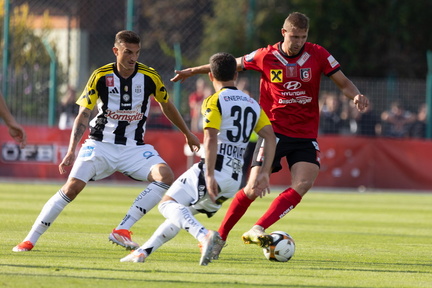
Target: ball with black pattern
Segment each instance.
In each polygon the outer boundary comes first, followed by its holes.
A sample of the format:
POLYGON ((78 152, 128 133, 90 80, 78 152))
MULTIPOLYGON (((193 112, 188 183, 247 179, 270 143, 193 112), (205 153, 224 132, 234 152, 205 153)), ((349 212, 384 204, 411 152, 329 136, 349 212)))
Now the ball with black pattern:
POLYGON ((293 256, 295 251, 295 244, 294 240, 288 233, 281 231, 275 231, 269 234, 273 237, 273 243, 268 247, 263 249, 264 256, 271 261, 282 262, 286 262, 290 260, 293 256))

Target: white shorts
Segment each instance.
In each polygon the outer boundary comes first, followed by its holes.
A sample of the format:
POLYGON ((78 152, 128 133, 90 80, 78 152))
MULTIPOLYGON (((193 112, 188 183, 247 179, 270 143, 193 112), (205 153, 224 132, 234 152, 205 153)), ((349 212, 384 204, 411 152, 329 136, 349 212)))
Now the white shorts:
POLYGON ((87 183, 90 180, 99 180, 109 176, 118 171, 136 180, 143 181, 147 181, 148 176, 153 166, 157 164, 166 163, 159 155, 152 145, 147 144, 139 146, 126 146, 103 142, 87 139, 83 144, 80 150, 77 158, 70 173, 69 177, 74 177, 87 183))
POLYGON ((184 206, 191 206, 191 208, 201 213, 205 213, 209 217, 213 216, 220 208, 223 202, 233 197, 240 188, 241 176, 240 174, 237 180, 233 179, 230 174, 222 173, 224 172, 215 171, 215 177, 220 189, 216 202, 217 203, 213 203, 207 193, 205 187, 205 178, 203 169, 206 169, 205 164, 196 163, 179 177, 178 177, 165 194, 171 197, 184 206))

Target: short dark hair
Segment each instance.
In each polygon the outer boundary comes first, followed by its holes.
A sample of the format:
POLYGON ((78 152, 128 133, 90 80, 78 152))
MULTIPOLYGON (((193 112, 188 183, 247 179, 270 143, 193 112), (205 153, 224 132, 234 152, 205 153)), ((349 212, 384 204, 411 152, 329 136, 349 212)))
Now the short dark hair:
POLYGON ((295 28, 308 30, 309 28, 309 19, 305 14, 298 12, 294 12, 290 14, 289 14, 284 23, 283 26, 284 29, 288 29, 290 28, 289 26, 295 27, 295 28))
POLYGON ((229 81, 234 79, 237 69, 237 64, 236 60, 234 56, 228 53, 222 52, 215 54, 211 56, 209 61, 210 65, 210 70, 217 81, 229 81))
POLYGON ((139 35, 136 33, 132 31, 127 30, 123 30, 121 31, 120 31, 116 34, 115 39, 114 45, 118 44, 123 43, 140 44, 141 41, 139 35))

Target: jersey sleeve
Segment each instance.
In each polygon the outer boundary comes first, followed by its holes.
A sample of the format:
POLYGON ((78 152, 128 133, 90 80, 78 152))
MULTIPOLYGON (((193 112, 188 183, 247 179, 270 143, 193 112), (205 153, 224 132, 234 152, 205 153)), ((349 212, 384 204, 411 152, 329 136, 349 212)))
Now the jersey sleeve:
POLYGON ((260 115, 256 125, 254 129, 254 130, 257 134, 264 126, 271 125, 271 123, 265 112, 264 112, 262 108, 260 111, 260 115))
POLYGON ((316 52, 320 55, 319 59, 321 59, 322 70, 325 76, 330 76, 340 69, 340 65, 336 59, 323 47, 318 45, 314 45, 316 46, 316 52))
POLYGON ((95 70, 90 77, 87 84, 84 89, 81 95, 76 102, 76 104, 89 109, 92 110, 96 104, 99 96, 97 86, 100 79, 101 75, 97 70, 95 70))
POLYGON ((267 53, 268 48, 260 48, 242 57, 243 65, 244 70, 248 70, 261 71, 263 66, 264 65, 262 65, 264 57, 267 53))
POLYGON ((221 112, 218 105, 219 93, 216 93, 211 96, 207 98, 203 101, 202 107, 201 109, 203 117, 203 128, 214 128, 220 130, 221 125, 222 121, 222 117, 221 112))
POLYGON ((147 74, 147 75, 152 78, 153 81, 155 85, 155 92, 154 97, 157 102, 167 103, 169 98, 169 95, 162 80, 160 75, 154 69, 149 67, 148 70, 151 72, 147 74))

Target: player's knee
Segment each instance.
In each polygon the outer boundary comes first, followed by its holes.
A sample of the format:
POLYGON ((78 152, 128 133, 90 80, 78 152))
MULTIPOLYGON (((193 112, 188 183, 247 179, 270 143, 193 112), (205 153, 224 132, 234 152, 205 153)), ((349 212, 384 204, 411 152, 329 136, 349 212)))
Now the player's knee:
POLYGON ((175 180, 173 171, 171 169, 168 165, 164 164, 159 164, 155 166, 154 166, 151 171, 149 176, 149 180, 152 181, 156 181, 164 183, 168 185, 171 185, 174 181, 175 180))
POLYGON ((159 203, 158 208, 159 212, 165 217, 168 218, 165 213, 166 213, 167 208, 170 204, 175 203, 176 203, 176 202, 172 200, 168 200, 164 201, 163 200, 159 203))
POLYGON ((80 180, 74 178, 70 178, 66 183, 61 189, 64 194, 71 200, 74 200, 78 195, 84 188, 86 185, 86 183, 80 180))
POLYGON ((293 187, 294 190, 302 196, 305 194, 312 188, 314 181, 310 181, 310 180, 305 179, 303 180, 297 181, 297 183, 293 183, 292 187, 293 187))
POLYGON ((248 185, 243 188, 243 192, 245 193, 246 197, 250 199, 250 200, 254 200, 258 197, 255 193, 255 188, 254 190, 252 185, 248 185))

